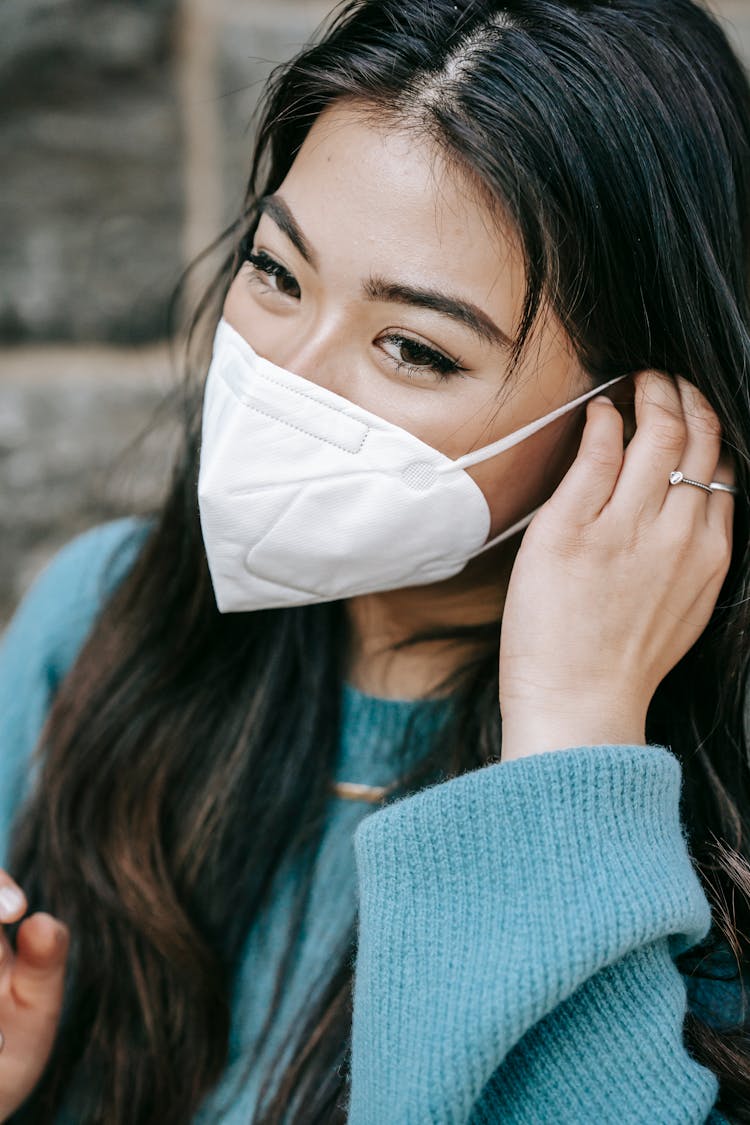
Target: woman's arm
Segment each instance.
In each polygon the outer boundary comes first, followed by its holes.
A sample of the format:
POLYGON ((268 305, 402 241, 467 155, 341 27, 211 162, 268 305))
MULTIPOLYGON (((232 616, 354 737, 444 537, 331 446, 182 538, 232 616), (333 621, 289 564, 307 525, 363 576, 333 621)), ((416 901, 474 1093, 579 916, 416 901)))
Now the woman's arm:
POLYGON ((660 746, 581 746, 491 765, 421 791, 365 818, 355 836, 360 899, 360 928, 354 995, 349 1125, 511 1122, 595 1122, 704 1123, 718 1095, 718 1078, 690 1057, 682 1040, 687 990, 672 957, 705 937, 710 925, 710 908, 690 859, 678 814, 682 767, 672 753, 660 746))

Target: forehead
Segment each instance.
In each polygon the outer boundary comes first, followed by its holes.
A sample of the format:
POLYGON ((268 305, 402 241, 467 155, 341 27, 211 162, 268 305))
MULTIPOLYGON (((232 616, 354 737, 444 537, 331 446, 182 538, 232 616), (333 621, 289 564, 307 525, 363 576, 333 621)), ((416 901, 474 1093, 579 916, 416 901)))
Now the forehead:
POLYGON ((521 258, 510 230, 481 198, 469 176, 448 160, 436 144, 409 126, 380 122, 350 103, 336 103, 315 121, 279 190, 306 236, 320 254, 322 264, 338 265, 392 276, 395 267, 413 279, 468 289, 483 300, 500 286, 506 303, 519 295, 522 281, 521 258))

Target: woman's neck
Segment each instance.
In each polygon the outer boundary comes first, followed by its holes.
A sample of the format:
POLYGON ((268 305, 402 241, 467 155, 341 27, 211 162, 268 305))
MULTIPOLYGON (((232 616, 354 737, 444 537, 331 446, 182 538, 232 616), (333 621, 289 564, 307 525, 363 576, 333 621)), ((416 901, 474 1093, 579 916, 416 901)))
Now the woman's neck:
POLYGON ((469 566, 455 578, 429 586, 413 587, 359 596, 346 600, 349 633, 345 680, 360 691, 384 699, 418 699, 430 694, 442 680, 478 651, 476 643, 444 640, 424 642, 394 652, 391 646, 413 634, 430 629, 500 623, 510 567, 506 560, 504 568, 494 551, 481 558, 482 568, 469 566), (477 581, 479 574, 485 581, 477 581))
POLYGON ((409 651, 361 657, 350 664, 346 677, 348 683, 362 693, 382 699, 399 700, 416 700, 430 694, 439 682, 455 666, 455 661, 439 661, 436 655, 429 658, 418 654, 429 646, 420 645, 409 651))

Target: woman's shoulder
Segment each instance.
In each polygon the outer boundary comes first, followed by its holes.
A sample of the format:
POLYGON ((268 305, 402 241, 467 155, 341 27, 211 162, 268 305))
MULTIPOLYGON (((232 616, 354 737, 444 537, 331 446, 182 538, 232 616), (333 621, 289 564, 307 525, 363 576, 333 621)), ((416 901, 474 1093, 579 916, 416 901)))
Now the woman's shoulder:
POLYGON ((3 637, 2 649, 13 649, 14 661, 24 659, 39 668, 43 662, 46 677, 55 680, 61 678, 74 659, 105 600, 131 567, 154 521, 145 517, 127 516, 98 524, 72 537, 57 551, 43 568, 18 606, 3 637))
POLYGON ((46 716, 58 686, 77 657, 105 599, 133 563, 151 525, 151 520, 129 517, 103 522, 71 538, 55 553, 24 595, 0 641, 0 864, 6 865, 9 832, 15 812, 32 782, 31 753, 38 742, 46 716))

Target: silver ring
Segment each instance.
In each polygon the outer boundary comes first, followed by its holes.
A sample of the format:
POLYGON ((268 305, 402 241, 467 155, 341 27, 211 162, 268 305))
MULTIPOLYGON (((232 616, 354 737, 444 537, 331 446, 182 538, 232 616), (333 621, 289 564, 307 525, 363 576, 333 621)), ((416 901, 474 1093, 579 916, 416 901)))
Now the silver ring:
POLYGON ((681 471, 676 470, 670 473, 669 481, 670 485, 676 485, 682 483, 692 484, 711 493, 715 491, 723 491, 735 495, 739 495, 739 488, 735 486, 713 481, 708 485, 685 477, 681 471))
POLYGON ((670 473, 669 480, 670 485, 676 485, 683 483, 693 485, 706 491, 710 494, 713 490, 711 486, 688 478, 679 470, 675 470, 670 473))
POLYGON ((5 1038, 2 1032, 0 1030, 0 1050, 1 1052, 5 1044, 5 1038))

